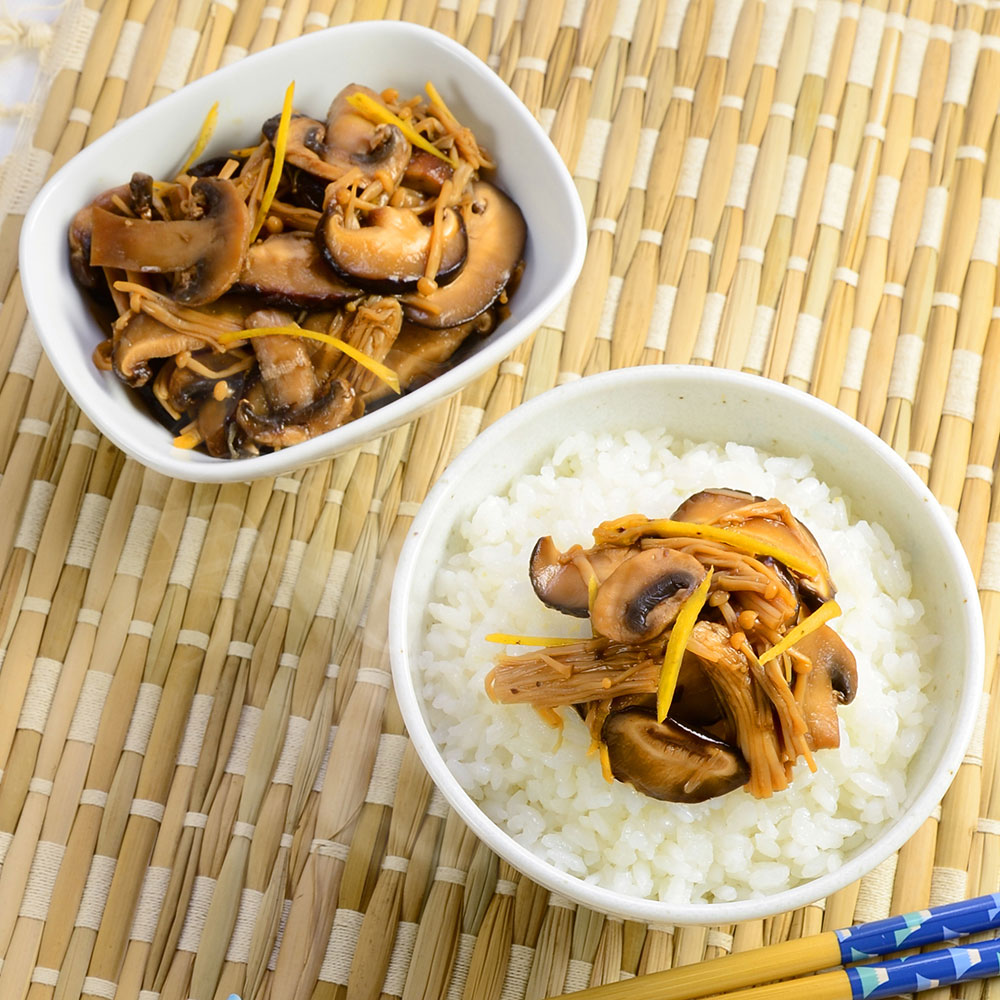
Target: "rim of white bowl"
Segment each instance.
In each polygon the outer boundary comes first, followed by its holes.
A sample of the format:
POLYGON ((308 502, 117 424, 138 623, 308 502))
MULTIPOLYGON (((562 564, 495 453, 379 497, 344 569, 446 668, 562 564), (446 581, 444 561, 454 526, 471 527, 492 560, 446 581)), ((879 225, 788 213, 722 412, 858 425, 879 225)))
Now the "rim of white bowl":
POLYGON ((515 868, 543 886, 601 912, 648 922, 684 924, 725 924, 767 917, 812 903, 856 881, 898 850, 917 830, 946 793, 962 761, 975 726, 984 679, 985 637, 977 586, 962 545, 933 494, 897 453, 866 427, 834 407, 806 393, 756 375, 723 369, 688 365, 659 365, 609 371, 556 387, 518 406, 485 430, 453 460, 427 496, 413 522, 398 560, 389 611, 389 648, 395 692, 409 737, 433 780, 450 804, 475 834, 515 868), (637 383, 652 379, 674 380, 696 376, 715 381, 721 389, 770 393, 822 415, 868 448, 905 479, 920 498, 943 539, 962 582, 962 618, 969 641, 969 655, 955 723, 945 749, 929 781, 906 812, 888 825, 878 839, 845 862, 838 870, 764 897, 726 902, 677 904, 617 893, 558 870, 529 851, 485 815, 448 769, 423 720, 406 642, 409 591, 414 573, 420 570, 419 560, 425 525, 438 516, 455 483, 461 480, 484 452, 516 426, 539 418, 552 407, 567 405, 607 382, 637 383))
POLYGON ((335 26, 284 42, 199 78, 129 118, 79 152, 46 182, 29 207, 18 246, 28 313, 41 319, 35 324, 44 350, 65 388, 101 432, 127 455, 160 473, 187 481, 212 483, 243 482, 288 473, 351 449, 415 418, 436 403, 449 397, 506 357, 551 315, 579 277, 586 250, 586 221, 571 174, 543 128, 505 81, 470 51, 450 37, 431 28, 403 21, 364 21, 335 26), (527 313, 464 361, 398 400, 325 434, 280 451, 236 460, 218 459, 168 448, 151 453, 138 447, 119 428, 100 400, 93 401, 91 390, 75 378, 74 371, 46 334, 47 297, 52 291, 42 280, 34 281, 32 263, 39 217, 44 215, 48 202, 72 174, 75 163, 99 160, 106 146, 113 143, 117 132, 141 130, 148 119, 156 120, 166 107, 196 99, 204 105, 217 93, 220 79, 246 73, 247 64, 261 66, 286 59, 290 49, 319 46, 333 33, 364 46, 374 34, 404 46, 408 39, 419 38, 446 51, 476 77, 485 78, 512 99, 512 111, 544 151, 553 171, 560 176, 572 209, 564 228, 570 249, 562 275, 527 313))

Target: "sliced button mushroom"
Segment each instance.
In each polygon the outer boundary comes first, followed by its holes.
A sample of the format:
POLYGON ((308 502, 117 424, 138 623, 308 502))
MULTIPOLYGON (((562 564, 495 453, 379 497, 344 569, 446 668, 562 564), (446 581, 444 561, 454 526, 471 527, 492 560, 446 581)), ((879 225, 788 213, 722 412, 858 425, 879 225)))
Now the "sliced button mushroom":
POLYGON ((308 234, 292 232, 275 235, 255 243, 249 248, 244 266, 239 277, 239 287, 260 293, 269 304, 312 308, 323 307, 341 304, 360 295, 360 291, 341 280, 324 261, 314 239, 308 234))
MULTIPOLYGON (((368 212, 367 224, 358 228, 350 228, 335 202, 323 217, 317 231, 324 257, 334 270, 347 281, 365 289, 386 294, 394 294, 414 288, 425 273, 432 242, 433 228, 423 224, 418 215, 410 209, 385 206, 368 212)), ((443 212, 441 240, 443 248, 435 282, 442 284, 454 277, 466 259, 467 241, 462 217, 452 208, 443 212)))
POLYGON ((129 185, 121 185, 103 192, 89 204, 77 212, 72 221, 69 230, 70 263, 72 272, 76 280, 84 287, 91 289, 107 286, 100 269, 91 266, 91 249, 94 215, 94 209, 98 207, 108 211, 116 211, 116 202, 128 204, 131 194, 129 185))
POLYGON ((113 333, 111 357, 114 372, 123 381, 134 388, 146 385, 152 373, 148 362, 155 359, 172 357, 183 351, 195 351, 203 347, 203 342, 198 338, 178 332, 146 314, 141 312, 133 315, 120 327, 116 326, 113 333))
POLYGON ((705 568, 695 557, 662 546, 644 550, 624 560, 598 588, 591 613, 594 631, 615 641, 633 643, 644 642, 658 635, 673 621, 684 602, 705 576, 705 568))
POLYGON ((658 723, 653 713, 640 707, 609 714, 602 727, 601 738, 606 745, 612 773, 616 779, 630 784, 643 794, 662 800, 690 803, 699 802, 724 794, 745 784, 749 778, 749 767, 739 750, 686 727, 668 717, 663 723, 658 723))
POLYGON ((213 302, 228 290, 239 276, 249 235, 250 221, 247 208, 231 181, 205 177, 194 182, 192 193, 201 213, 200 217, 170 221, 146 220, 114 214, 99 206, 94 206, 90 256, 90 265, 140 272, 168 273, 172 275, 170 294, 176 301, 192 306, 213 302))
POLYGON ((824 625, 799 641, 794 647, 795 651, 809 658, 812 666, 801 679, 803 686, 801 709, 808 726, 810 743, 813 749, 835 748, 841 744, 837 708, 839 704, 849 704, 855 697, 858 679, 855 657, 840 637, 832 628, 824 625))
POLYGON ((424 326, 438 328, 454 326, 473 318, 493 304, 510 282, 523 256, 527 231, 524 219, 518 206, 497 188, 485 182, 478 182, 473 185, 472 200, 461 208, 468 239, 468 254, 465 264, 457 278, 445 287, 440 287, 428 296, 416 295, 403 297, 404 311, 409 319, 424 326))
POLYGON ((591 570, 599 584, 606 580, 623 561, 633 554, 634 550, 620 547, 599 547, 587 551, 575 546, 565 553, 561 553, 549 535, 538 540, 532 552, 529 565, 529 577, 536 595, 549 607, 571 616, 585 618, 589 615, 589 581, 591 570))

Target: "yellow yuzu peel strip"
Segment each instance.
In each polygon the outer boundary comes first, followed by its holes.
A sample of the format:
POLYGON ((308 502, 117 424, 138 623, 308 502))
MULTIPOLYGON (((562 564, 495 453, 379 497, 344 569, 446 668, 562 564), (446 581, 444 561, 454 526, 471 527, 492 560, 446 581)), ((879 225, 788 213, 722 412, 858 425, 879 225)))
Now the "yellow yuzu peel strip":
POLYGON ((758 658, 758 662, 763 665, 780 655, 827 622, 843 612, 835 600, 829 600, 824 603, 814 612, 793 628, 777 643, 762 653, 758 658))
POLYGON ((206 147, 216 126, 218 118, 218 102, 216 101, 209 110, 204 120, 193 148, 189 156, 179 171, 177 176, 185 174, 188 170, 198 159, 206 147))
POLYGON ((388 124, 397 127, 411 143, 443 160, 450 165, 454 166, 454 161, 431 143, 410 125, 366 94, 358 92, 347 97, 347 102, 365 117, 379 124, 388 124))
POLYGON ((255 337, 281 335, 302 337, 331 345, 374 374, 398 394, 401 390, 398 375, 390 368, 375 360, 356 348, 331 335, 293 325, 285 326, 263 327, 226 333, 219 336, 220 343, 225 344, 238 340, 251 339, 255 337))
POLYGON ((274 141, 274 159, 271 166, 271 170, 249 239, 250 244, 255 240, 266 218, 278 186, 283 168, 292 108, 292 102, 294 91, 294 81, 292 81, 286 90, 281 114, 274 141))
POLYGON ((515 635, 502 633, 491 633, 484 637, 487 642, 500 643, 510 645, 525 645, 545 647, 552 647, 570 645, 582 642, 589 641, 585 638, 565 638, 534 636, 515 635))
POLYGON ((710 568, 708 573, 685 601, 677 615, 670 633, 659 678, 657 694, 657 721, 662 723, 667 716, 675 691, 684 652, 689 638, 707 598, 713 572, 710 568))

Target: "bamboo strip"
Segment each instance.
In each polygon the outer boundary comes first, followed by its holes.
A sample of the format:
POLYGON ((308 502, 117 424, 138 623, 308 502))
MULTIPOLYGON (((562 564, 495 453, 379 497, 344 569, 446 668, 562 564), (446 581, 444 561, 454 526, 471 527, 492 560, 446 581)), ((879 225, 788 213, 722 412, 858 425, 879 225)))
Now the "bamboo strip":
MULTIPOLYGON (((0 208, 0 292, 6 301, 20 299, 19 282, 16 276, 18 243, 23 217, 31 193, 37 191, 41 180, 40 174, 45 174, 73 106, 74 93, 85 70, 86 56, 78 62, 72 58, 72 51, 83 37, 87 40, 101 20, 103 0, 87 0, 60 19, 52 48, 46 58, 47 68, 54 76, 18 177, 12 185, 16 196, 0 208), (39 171, 37 164, 44 164, 39 171)), ((91 55, 91 61, 101 59, 100 50, 91 55)))
MULTIPOLYGON (((977 579, 982 567, 984 550, 986 546, 992 487, 994 480, 994 462, 1000 437, 1000 402, 997 398, 996 380, 986 379, 980 382, 976 405, 976 411, 958 517, 957 530, 977 579)), ((1000 282, 997 282, 990 322, 982 355, 985 371, 992 371, 1000 359, 1000 282)))
POLYGON ((145 870, 166 806, 176 756, 209 637, 209 631, 218 606, 246 496, 246 487, 230 486, 222 489, 195 487, 184 536, 168 583, 167 602, 178 610, 166 623, 161 639, 155 629, 150 651, 162 649, 162 654, 147 662, 144 683, 162 688, 147 739, 159 752, 146 756, 144 741, 137 741, 134 749, 127 745, 118 768, 135 766, 134 800, 124 817, 124 828, 104 912, 96 931, 88 975, 99 980, 115 982, 120 972, 145 870), (180 618, 180 628, 173 634, 172 622, 180 618), (150 803, 150 807, 136 807, 135 803, 150 803))
POLYGON ((907 153, 887 250, 886 281, 876 315, 859 391, 858 418, 872 430, 878 431, 882 422, 901 316, 902 296, 899 292, 910 268, 917 241, 923 204, 929 187, 932 144, 943 105, 951 54, 949 34, 955 19, 956 7, 950 0, 936 0, 931 30, 916 96, 912 138, 907 153))
POLYGON ((933 292, 937 278, 942 231, 947 215, 938 218, 937 202, 949 198, 956 162, 955 156, 964 125, 979 38, 984 19, 984 10, 963 6, 959 8, 955 34, 969 41, 957 50, 953 45, 944 104, 938 124, 930 166, 927 205, 923 227, 910 267, 902 303, 899 338, 893 362, 893 372, 880 433, 900 454, 906 455, 910 450, 911 414, 919 373, 918 363, 923 351, 933 292))
POLYGON ((570 957, 572 930, 575 914, 575 904, 556 894, 550 894, 548 906, 540 930, 533 963, 525 989, 525 1000, 542 1000, 561 991, 565 979, 570 957))
POLYGON ((761 371, 779 380, 784 377, 805 281, 801 261, 807 261, 822 208, 822 197, 833 149, 834 130, 845 90, 857 25, 850 10, 833 25, 829 20, 821 21, 818 8, 813 34, 813 41, 796 111, 790 155, 781 200, 765 253, 765 270, 758 301, 766 309, 775 311, 763 314, 770 328, 766 352, 761 354, 761 371))
POLYGON ((710 4, 696 2, 691 4, 670 4, 665 12, 658 46, 649 74, 639 145, 624 209, 641 220, 634 246, 627 257, 611 337, 611 367, 622 367, 634 364, 638 359, 653 303, 646 291, 655 278, 657 243, 666 220, 680 163, 681 145, 675 139, 674 127, 667 124, 667 115, 690 115, 689 102, 673 98, 675 83, 683 90, 685 80, 693 86, 708 37, 710 4), (668 135, 675 141, 665 142, 668 135))
MULTIPOLYGON (((957 518, 971 442, 980 382, 979 373, 990 325, 996 285, 996 242, 992 235, 993 205, 1000 204, 1000 128, 994 127, 989 146, 991 157, 987 162, 983 186, 983 204, 975 245, 971 248, 962 307, 957 317, 957 327, 948 370, 946 395, 940 397, 940 426, 937 430, 931 466, 930 487, 943 506, 955 512, 957 518)), ((930 437, 932 421, 928 413, 929 402, 915 414, 917 428, 930 437)), ((933 363, 929 353, 926 362, 933 363)), ((939 352, 944 345, 936 345, 939 352)))
POLYGON ((865 361, 868 355, 888 268, 890 238, 914 126, 917 97, 922 85, 922 71, 930 33, 929 22, 933 9, 932 0, 911 0, 901 46, 877 177, 875 183, 871 216, 861 264, 846 351, 844 371, 836 405, 853 416, 857 416, 865 361))
MULTIPOLYGON (((985 33, 962 135, 962 145, 956 153, 956 173, 952 187, 933 300, 914 403, 911 445, 917 456, 907 458, 928 476, 923 458, 932 452, 945 400, 950 359, 955 341, 959 310, 953 307, 953 298, 960 296, 970 265, 970 259, 984 259, 988 268, 997 241, 990 223, 995 214, 991 202, 983 202, 985 164, 978 158, 995 149, 991 141, 1000 95, 1000 54, 994 52, 985 41, 995 42, 1000 23, 992 13, 983 26, 985 33), (988 229, 981 246, 974 246, 982 208, 983 223, 988 229)), ((977 267, 975 277, 982 278, 977 267)))
POLYGON ((404 878, 431 793, 431 782, 410 743, 406 743, 391 811, 385 857, 371 898, 362 921, 347 986, 347 996, 361 1000, 379 997, 391 955, 393 940, 384 930, 398 923, 403 901, 404 878))
POLYGON ((735 31, 741 42, 730 52, 719 110, 709 139, 703 168, 699 178, 689 242, 684 250, 664 356, 666 362, 686 362, 692 359, 709 279, 709 265, 714 240, 720 224, 736 158, 740 124, 764 16, 764 4, 758 0, 743 3, 735 31))
MULTIPOLYGON (((894 0, 888 4, 883 35, 870 96, 860 151, 848 163, 857 162, 842 227, 836 270, 832 274, 833 289, 826 294, 825 312, 808 311, 809 294, 807 289, 807 315, 822 320, 818 343, 811 366, 811 392, 828 402, 835 403, 846 360, 850 330, 849 324, 855 308, 855 290, 858 284, 877 172, 882 154, 891 96, 891 85, 896 72, 905 23, 902 0, 894 0)), ((805 358, 798 377, 804 383, 805 358)), ((846 134, 843 122, 837 141, 846 134)), ((818 294, 815 300, 816 307, 823 308, 818 294)), ((850 102, 851 96, 849 91, 845 96, 845 102, 850 102)))
MULTIPOLYGON (((114 493, 94 566, 115 563, 115 576, 103 602, 84 603, 96 613, 95 605, 103 608, 94 638, 94 663, 105 666, 88 671, 92 695, 82 702, 84 714, 75 714, 58 766, 53 790, 60 808, 47 813, 42 837, 67 846, 52 895, 62 902, 43 927, 20 921, 14 933, 38 931, 34 938, 40 967, 61 969, 86 886, 116 766, 124 744, 142 668, 142 660, 129 657, 130 648, 143 641, 144 626, 131 631, 131 621, 147 622, 142 609, 158 607, 166 588, 162 563, 170 564, 182 530, 190 488, 176 484, 168 490, 167 481, 128 462, 114 493), (118 531, 121 526, 129 528, 123 539, 118 531)), ((33 982, 31 995, 51 996, 51 989, 33 982)))
POLYGON ((151 97, 171 39, 171 28, 177 19, 179 6, 178 0, 156 0, 143 6, 131 20, 141 26, 141 33, 125 79, 125 85, 118 116, 119 120, 124 120, 151 103, 151 97))
POLYGON ((781 170, 787 159, 792 135, 793 122, 786 112, 796 108, 806 69, 806 59, 810 49, 808 42, 813 29, 814 11, 805 5, 794 9, 781 51, 774 86, 774 102, 767 122, 746 200, 744 231, 732 281, 724 306, 715 348, 715 363, 724 367, 736 368, 746 365, 760 369, 758 345, 750 346, 755 324, 748 319, 757 301, 766 244, 779 207, 781 170))

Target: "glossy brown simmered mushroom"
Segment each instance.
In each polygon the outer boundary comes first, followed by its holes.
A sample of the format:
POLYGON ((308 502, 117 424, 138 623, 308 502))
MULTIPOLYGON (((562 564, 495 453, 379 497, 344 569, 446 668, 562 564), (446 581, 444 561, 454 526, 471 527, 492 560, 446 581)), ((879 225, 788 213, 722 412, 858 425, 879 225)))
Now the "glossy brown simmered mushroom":
POLYGON ((438 194, 445 181, 453 177, 454 171, 451 165, 440 158, 420 149, 414 149, 403 175, 402 183, 407 187, 426 194, 438 194))
POLYGON ((70 251, 70 265, 74 277, 83 287, 94 290, 104 284, 102 273, 99 268, 92 267, 90 262, 93 227, 93 213, 96 206, 109 211, 118 211, 116 202, 127 205, 131 196, 129 185, 121 185, 103 192, 92 202, 85 206, 76 213, 70 225, 68 236, 70 251))
POLYGON ((461 215, 453 209, 446 209, 443 214, 440 234, 434 234, 434 227, 424 225, 419 216, 410 209, 385 206, 368 212, 365 226, 351 226, 335 202, 323 216, 317 231, 323 255, 331 267, 348 282, 366 289, 387 294, 395 294, 415 288, 427 269, 434 238, 441 241, 440 261, 433 279, 439 284, 449 281, 459 272, 466 260, 467 244, 465 228, 461 215))
POLYGON ((468 254, 462 270, 454 280, 427 296, 417 295, 404 295, 403 304, 407 318, 422 325, 437 328, 454 326, 474 318, 494 303, 510 282, 523 256, 527 231, 523 216, 516 204, 493 185, 480 181, 473 185, 471 200, 462 209, 468 243, 468 254))
POLYGON ((138 387, 145 385, 151 377, 152 372, 149 364, 151 360, 172 357, 183 351, 196 351, 204 345, 199 338, 180 333, 142 312, 129 315, 126 322, 114 328, 112 340, 111 360, 114 372, 122 381, 131 386, 138 387))
POLYGON ((673 621, 683 604, 705 576, 706 571, 702 563, 691 555, 663 547, 655 547, 640 551, 623 560, 598 588, 591 612, 591 620, 596 633, 619 642, 638 643, 648 641, 661 633, 673 621))
POLYGON ((273 235, 265 240, 256 242, 249 248, 238 282, 240 288, 258 293, 269 304, 309 308, 322 308, 341 304, 360 295, 360 291, 341 280, 324 261, 315 240, 307 233, 292 232, 273 235))
POLYGON ((803 638, 793 647, 795 651, 811 660, 811 667, 801 679, 802 686, 801 710, 808 726, 810 743, 813 749, 835 748, 841 744, 837 709, 839 704, 848 704, 854 699, 857 689, 857 667, 854 655, 835 631, 825 624, 803 638))
MULTIPOLYGON (((399 182, 410 158, 411 146, 400 130, 392 125, 376 124, 356 111, 346 100, 350 95, 361 93, 385 107, 378 94, 366 87, 350 83, 334 98, 328 111, 326 124, 302 115, 293 115, 290 121, 286 145, 285 158, 290 164, 329 181, 337 180, 350 170, 357 169, 365 182, 380 179, 385 190, 391 193, 399 182)), ((274 143, 281 115, 276 115, 264 123, 262 130, 266 138, 274 143)))
MULTIPOLYGON (((483 336, 493 329, 495 318, 492 313, 485 313, 468 323, 438 331, 434 331, 404 321, 399 335, 384 360, 385 364, 396 373, 403 391, 411 390, 424 384, 445 371, 456 352, 468 339, 483 336)), ((392 390, 383 383, 377 381, 365 395, 366 404, 392 396, 392 390)))
POLYGON ((669 718, 658 724, 654 713, 642 708, 630 708, 608 714, 601 731, 602 741, 606 744, 612 773, 616 779, 632 785, 640 792, 656 799, 689 803, 700 802, 726 793, 745 784, 749 778, 749 767, 739 750, 686 727, 669 718))
POLYGON ((336 427, 350 419, 354 411, 356 397, 353 389, 338 379, 333 379, 323 394, 307 405, 268 413, 261 413, 256 411, 249 397, 244 397, 239 403, 236 410, 236 420, 247 435, 256 444, 274 448, 282 448, 308 440, 336 427))
POLYGON ((738 529, 749 536, 759 538, 818 566, 820 571, 813 576, 794 574, 803 597, 812 608, 836 595, 826 560, 815 538, 806 526, 793 516, 786 505, 776 500, 769 500, 740 491, 727 489, 708 489, 689 497, 673 512, 672 519, 738 529))
POLYGON ((129 217, 111 212, 97 205, 93 206, 90 251, 90 265, 144 273, 170 274, 170 297, 190 307, 214 302, 233 285, 239 276, 249 236, 250 220, 247 207, 231 181, 212 178, 195 180, 191 190, 191 210, 193 217, 168 221, 129 217))
POLYGON ((568 615, 583 618, 589 616, 589 580, 592 572, 599 585, 634 551, 620 547, 601 547, 583 551, 578 545, 562 554, 549 535, 536 541, 529 563, 529 577, 535 593, 545 605, 568 615))

